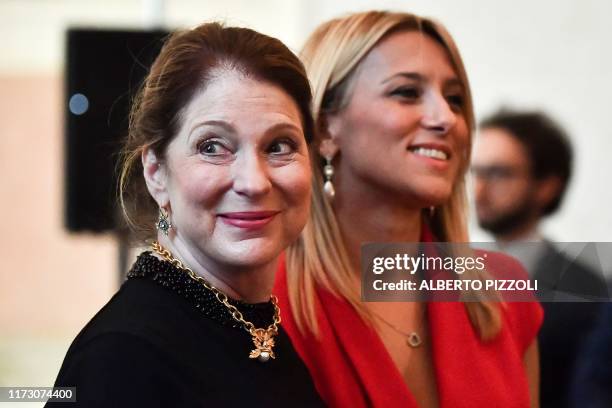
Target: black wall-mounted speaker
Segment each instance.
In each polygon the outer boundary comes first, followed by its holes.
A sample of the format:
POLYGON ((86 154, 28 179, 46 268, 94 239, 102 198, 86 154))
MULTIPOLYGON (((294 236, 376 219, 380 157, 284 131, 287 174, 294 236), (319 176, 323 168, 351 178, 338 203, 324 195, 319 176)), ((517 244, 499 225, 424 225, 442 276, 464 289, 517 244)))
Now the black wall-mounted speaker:
POLYGON ((150 66, 158 54, 169 32, 160 30, 149 31, 70 29, 67 33, 67 55, 65 77, 65 225, 71 232, 101 232, 115 230, 120 224, 118 214, 116 165, 121 144, 127 134, 129 111, 131 103, 150 66))

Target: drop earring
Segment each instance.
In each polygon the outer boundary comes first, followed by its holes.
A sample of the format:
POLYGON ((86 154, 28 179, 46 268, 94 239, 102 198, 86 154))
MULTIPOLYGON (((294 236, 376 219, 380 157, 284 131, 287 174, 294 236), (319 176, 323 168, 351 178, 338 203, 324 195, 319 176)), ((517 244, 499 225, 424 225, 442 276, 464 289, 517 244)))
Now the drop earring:
POLYGON ((432 220, 434 218, 436 210, 435 206, 430 206, 429 209, 429 216, 432 220))
POLYGON ((168 231, 172 228, 172 224, 170 220, 168 212, 163 208, 161 206, 159 209, 159 213, 158 220, 156 224, 156 228, 161 231, 166 235, 168 235, 168 231))
POLYGON ((331 162, 331 157, 325 157, 326 163, 324 166, 323 171, 325 179, 323 190, 326 196, 329 200, 333 200, 335 193, 335 189, 332 180, 334 173, 334 168, 331 162))

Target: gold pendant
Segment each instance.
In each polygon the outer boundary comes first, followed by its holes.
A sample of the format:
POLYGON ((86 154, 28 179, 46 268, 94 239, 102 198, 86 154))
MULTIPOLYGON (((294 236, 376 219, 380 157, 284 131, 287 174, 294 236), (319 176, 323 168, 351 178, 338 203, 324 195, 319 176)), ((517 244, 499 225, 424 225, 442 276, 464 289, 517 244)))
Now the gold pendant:
POLYGON ((275 344, 274 337, 277 333, 273 330, 269 329, 257 328, 250 331, 255 348, 251 352, 249 356, 252 359, 257 358, 261 362, 267 362, 270 358, 275 359, 275 355, 273 349, 275 344))

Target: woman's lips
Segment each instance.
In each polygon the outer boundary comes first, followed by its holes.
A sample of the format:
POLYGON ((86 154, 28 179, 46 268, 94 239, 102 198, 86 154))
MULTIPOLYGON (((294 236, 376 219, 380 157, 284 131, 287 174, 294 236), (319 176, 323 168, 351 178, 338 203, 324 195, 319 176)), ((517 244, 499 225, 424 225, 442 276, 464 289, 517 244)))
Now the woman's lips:
POLYGON ((432 168, 439 170, 445 170, 449 167, 451 155, 451 151, 449 147, 443 144, 431 143, 421 143, 409 146, 407 150, 411 154, 422 163, 432 168))
POLYGON ((218 214, 218 217, 225 223, 229 225, 243 229, 253 230, 262 228, 274 219, 273 218, 280 212, 278 211, 250 211, 248 212, 235 212, 218 214))

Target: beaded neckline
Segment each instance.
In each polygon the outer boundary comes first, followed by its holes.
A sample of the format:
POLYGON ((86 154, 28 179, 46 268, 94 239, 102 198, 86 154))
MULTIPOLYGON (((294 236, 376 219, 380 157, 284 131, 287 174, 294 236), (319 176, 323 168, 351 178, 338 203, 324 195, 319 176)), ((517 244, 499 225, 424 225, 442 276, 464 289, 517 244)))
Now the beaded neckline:
MULTIPOLYGON (((226 307, 220 303, 212 292, 199 283, 190 278, 187 274, 170 263, 154 256, 148 251, 140 254, 127 275, 128 279, 149 279, 181 296, 207 317, 224 325, 236 328, 242 328, 242 325, 233 318, 226 307)), ((264 327, 273 323, 274 309, 272 302, 252 304, 230 299, 229 303, 235 306, 243 315, 249 321, 258 327, 264 327)))

